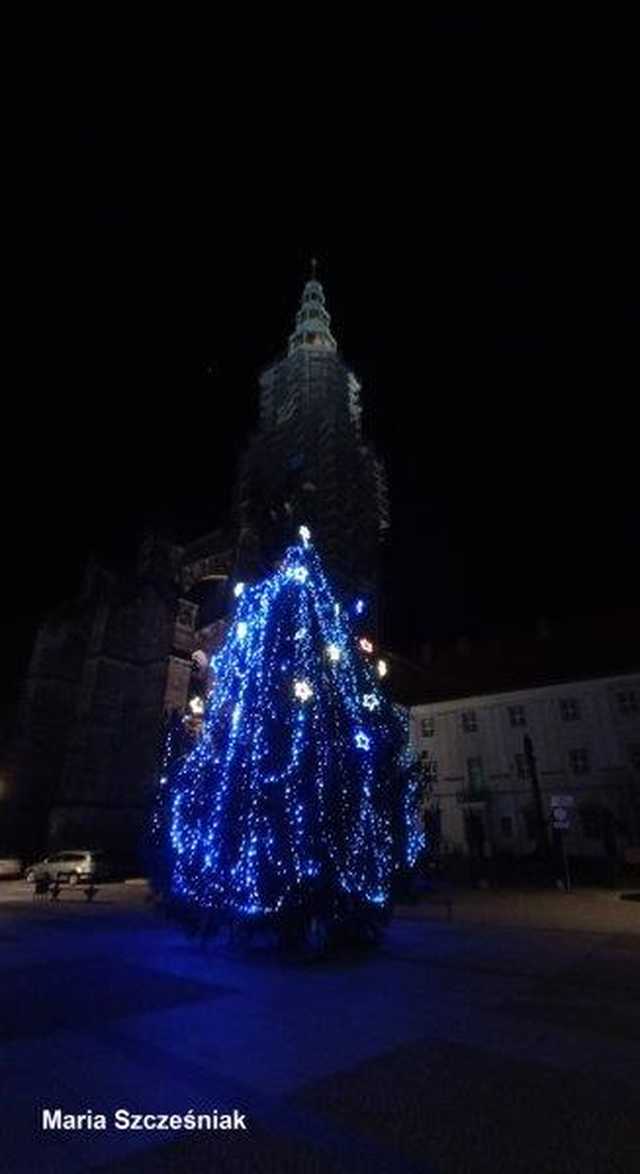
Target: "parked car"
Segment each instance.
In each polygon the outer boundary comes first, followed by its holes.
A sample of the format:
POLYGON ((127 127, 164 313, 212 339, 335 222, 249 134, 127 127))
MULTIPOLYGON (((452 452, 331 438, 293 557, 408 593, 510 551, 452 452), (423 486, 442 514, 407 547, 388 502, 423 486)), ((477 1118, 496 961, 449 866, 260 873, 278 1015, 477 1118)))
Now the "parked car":
POLYGON ((18 878, 22 875, 23 869, 23 863, 18 857, 10 856, 0 856, 0 879, 9 879, 18 878))
POLYGON ((25 878, 30 883, 45 879, 51 882, 59 881, 73 885, 83 882, 97 882, 110 879, 111 871, 105 853, 99 850, 70 850, 50 855, 41 861, 31 865, 26 869, 25 878))

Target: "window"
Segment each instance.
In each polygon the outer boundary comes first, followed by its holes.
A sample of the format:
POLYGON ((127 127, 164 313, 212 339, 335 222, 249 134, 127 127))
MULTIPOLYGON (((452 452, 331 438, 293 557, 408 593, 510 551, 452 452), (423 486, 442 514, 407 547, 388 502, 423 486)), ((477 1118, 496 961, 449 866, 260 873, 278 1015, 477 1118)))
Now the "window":
POLYGON ((434 716, 427 716, 421 720, 421 730, 423 738, 430 738, 434 736, 435 725, 434 716))
POLYGON ((531 779, 531 772, 530 765, 525 754, 523 753, 517 753, 515 756, 515 766, 518 779, 525 781, 531 779))
POLYGON ((511 838, 513 835, 513 819, 509 816, 503 816, 500 820, 500 824, 501 834, 506 838, 511 838))
POLYGON ((467 758, 467 773, 468 785, 471 790, 483 787, 485 782, 483 763, 480 756, 467 758))
POLYGON ((602 840, 605 834, 607 826, 611 819, 611 816, 606 807, 595 803, 582 804, 579 809, 580 822, 581 822, 583 835, 588 839, 595 840, 602 840))
POLYGON ((462 726, 463 731, 467 733, 477 731, 477 720, 475 710, 470 710, 468 711, 464 711, 461 716, 462 726))
POLYGON ((576 775, 581 775, 588 774, 590 769, 588 751, 583 748, 578 748, 569 750, 569 766, 572 773, 576 775))
POLYGON ((579 720, 580 716, 580 705, 577 699, 572 698, 560 699, 560 714, 563 721, 572 721, 579 720))
POLYGON ((432 787, 437 785, 438 781, 438 762, 434 755, 429 754, 425 751, 421 757, 422 766, 424 771, 425 780, 427 787, 432 787))
POLYGON ((508 708, 510 724, 513 727, 519 727, 526 726, 526 718, 524 708, 522 705, 515 705, 508 708))
POLYGON ((634 690, 628 690, 630 691, 618 692, 617 696, 618 708, 620 715, 627 716, 639 713, 639 707, 638 696, 634 690))

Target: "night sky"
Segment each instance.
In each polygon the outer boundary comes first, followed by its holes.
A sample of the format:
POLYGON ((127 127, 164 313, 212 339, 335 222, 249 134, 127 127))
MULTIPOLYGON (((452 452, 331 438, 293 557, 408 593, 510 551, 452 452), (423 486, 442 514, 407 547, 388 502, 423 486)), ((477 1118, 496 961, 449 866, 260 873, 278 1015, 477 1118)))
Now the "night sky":
POLYGON ((336 27, 285 76, 254 37, 251 54, 218 46, 210 78, 200 60, 185 88, 161 76, 129 102, 112 77, 95 99, 77 95, 19 146, 18 195, 11 237, 17 246, 15 330, 10 331, 18 359, 4 430, 3 700, 13 701, 39 619, 76 590, 88 554, 123 565, 147 527, 170 528, 178 538, 194 537, 224 521, 237 458, 257 414, 257 374, 285 345, 312 255, 317 257, 338 346, 363 382, 365 424, 389 467, 393 527, 385 557, 387 641, 410 653, 424 640, 578 612, 603 612, 637 603, 637 406, 639 378, 637 189, 624 64, 604 104, 601 73, 575 36, 559 46, 553 29, 444 18, 433 20, 420 39, 387 37, 384 28, 345 40, 336 27))

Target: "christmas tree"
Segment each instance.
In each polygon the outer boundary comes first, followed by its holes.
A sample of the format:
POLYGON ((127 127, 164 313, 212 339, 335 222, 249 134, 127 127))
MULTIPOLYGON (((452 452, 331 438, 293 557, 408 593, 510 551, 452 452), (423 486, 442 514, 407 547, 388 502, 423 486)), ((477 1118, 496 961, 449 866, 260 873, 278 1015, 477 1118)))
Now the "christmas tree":
POLYGON ((413 865, 422 845, 417 813, 418 783, 408 746, 408 724, 404 711, 389 702, 382 689, 385 661, 375 660, 371 641, 354 630, 348 611, 334 597, 306 528, 302 526, 298 543, 289 547, 274 573, 256 585, 235 585, 236 606, 224 645, 212 662, 214 678, 197 743, 189 754, 173 757, 166 752, 155 819, 156 839, 163 843, 163 889, 172 902, 237 918, 283 920, 302 911, 335 924, 359 912, 388 911, 395 875, 413 865))

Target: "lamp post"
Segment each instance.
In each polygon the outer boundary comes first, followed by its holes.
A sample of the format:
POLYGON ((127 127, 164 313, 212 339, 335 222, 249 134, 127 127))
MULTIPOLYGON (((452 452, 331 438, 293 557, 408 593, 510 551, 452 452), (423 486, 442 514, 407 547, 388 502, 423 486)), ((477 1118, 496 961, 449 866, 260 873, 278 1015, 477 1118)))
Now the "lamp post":
POLYGON ((537 762, 531 738, 527 733, 524 737, 524 753, 533 792, 538 830, 538 843, 545 860, 549 861, 551 856, 543 805, 537 769, 537 762))

